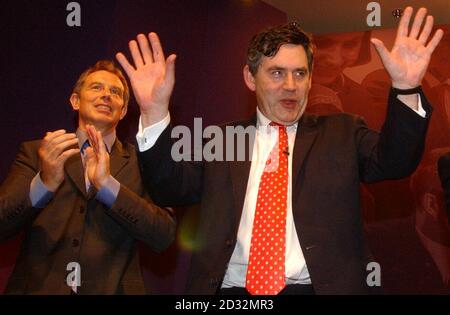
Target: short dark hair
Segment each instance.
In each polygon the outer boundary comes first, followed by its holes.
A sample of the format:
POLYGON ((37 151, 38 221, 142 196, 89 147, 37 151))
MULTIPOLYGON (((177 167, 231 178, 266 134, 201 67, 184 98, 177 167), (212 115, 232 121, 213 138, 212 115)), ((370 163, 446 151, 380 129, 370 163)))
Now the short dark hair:
POLYGON ((261 57, 272 57, 276 55, 282 45, 286 44, 301 45, 305 50, 308 61, 308 69, 311 74, 313 65, 313 50, 312 37, 301 29, 298 22, 291 22, 264 30, 254 36, 250 43, 247 54, 247 64, 253 76, 255 75, 261 62, 261 57))
POLYGON ((115 63, 109 60, 98 60, 95 65, 90 67, 83 72, 78 79, 73 88, 72 93, 80 94, 81 90, 86 79, 89 75, 95 72, 100 71, 106 71, 116 75, 122 83, 124 88, 123 97, 124 105, 127 106, 129 101, 130 95, 128 84, 126 79, 121 70, 115 64, 115 63))

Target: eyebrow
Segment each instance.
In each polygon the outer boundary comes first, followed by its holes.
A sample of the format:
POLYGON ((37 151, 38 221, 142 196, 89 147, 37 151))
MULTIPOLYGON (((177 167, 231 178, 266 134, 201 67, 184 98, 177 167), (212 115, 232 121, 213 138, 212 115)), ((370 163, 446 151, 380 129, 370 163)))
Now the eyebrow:
MULTIPOLYGON (((96 84, 105 85, 104 83, 97 81, 95 81, 91 83, 90 82, 89 86, 96 85, 96 84)), ((108 85, 114 88, 119 89, 122 93, 123 91, 124 90, 120 87, 116 85, 108 85)))
MULTIPOLYGON (((279 70, 286 70, 286 68, 278 66, 273 66, 268 68, 268 71, 279 70)), ((302 67, 294 69, 294 71, 304 71, 309 72, 308 68, 306 67, 302 67)))

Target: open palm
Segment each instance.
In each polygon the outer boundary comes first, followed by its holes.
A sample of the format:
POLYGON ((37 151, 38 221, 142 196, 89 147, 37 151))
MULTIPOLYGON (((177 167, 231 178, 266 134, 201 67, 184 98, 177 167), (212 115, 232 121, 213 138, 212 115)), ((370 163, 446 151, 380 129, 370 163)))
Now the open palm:
POLYGON ((166 61, 158 36, 154 33, 149 33, 148 38, 142 34, 137 35, 137 41, 133 40, 129 42, 129 47, 134 63, 133 67, 122 53, 119 53, 115 56, 129 77, 135 97, 139 105, 142 115, 146 115, 151 116, 152 120, 159 121, 167 115, 170 98, 175 82, 175 55, 170 55, 166 61))
POLYGON ((386 48, 383 42, 375 38, 371 40, 375 47, 385 67, 391 78, 393 87, 404 89, 414 88, 420 85, 427 69, 433 52, 436 47, 442 38, 443 34, 443 30, 438 30, 427 44, 428 39, 431 33, 433 26, 433 16, 428 16, 422 31, 420 31, 427 12, 425 8, 420 8, 416 15, 410 32, 408 32, 410 22, 413 11, 412 7, 407 7, 404 12, 397 31, 397 36, 392 50, 389 52, 386 48))

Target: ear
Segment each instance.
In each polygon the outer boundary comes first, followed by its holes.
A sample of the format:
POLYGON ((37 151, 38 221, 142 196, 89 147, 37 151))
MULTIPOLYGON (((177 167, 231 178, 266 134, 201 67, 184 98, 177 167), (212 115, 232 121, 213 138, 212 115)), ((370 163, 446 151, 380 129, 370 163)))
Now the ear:
POLYGON ((79 109, 80 102, 80 98, 78 94, 73 92, 70 98, 70 102, 74 111, 78 111, 79 109))
POLYGON ((128 106, 124 105, 122 107, 120 118, 121 121, 125 116, 127 112, 128 106))
POLYGON ((250 90, 254 92, 256 89, 255 79, 250 70, 248 65, 245 65, 243 69, 243 75, 245 83, 250 90))
POLYGON ((439 212, 437 198, 434 194, 428 192, 423 195, 422 200, 422 207, 426 213, 427 213, 431 216, 436 220, 438 219, 438 210, 439 212))

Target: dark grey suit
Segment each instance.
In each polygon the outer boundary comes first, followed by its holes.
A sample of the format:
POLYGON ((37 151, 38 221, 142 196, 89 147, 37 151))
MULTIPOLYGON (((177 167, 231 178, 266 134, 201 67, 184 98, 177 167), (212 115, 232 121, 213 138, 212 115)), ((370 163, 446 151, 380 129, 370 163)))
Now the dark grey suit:
POLYGON ((6 289, 6 294, 69 294, 71 289, 66 285, 67 263, 78 262, 81 266, 81 286, 77 291, 82 294, 146 294, 140 268, 136 240, 141 240, 154 250, 159 251, 164 249, 174 240, 175 230, 175 221, 172 213, 153 204, 143 188, 134 146, 116 140, 110 155, 111 173, 121 184, 117 198, 112 208, 108 209, 95 198, 95 193, 86 193, 83 168, 80 155, 73 156, 65 163, 65 180, 50 202, 42 209, 33 208, 29 199, 30 183, 39 170, 38 149, 41 141, 27 142, 21 145, 20 151, 6 179, 0 188, 0 239, 8 237, 25 228, 25 237, 17 262, 6 289))
MULTIPOLYGON (((359 200, 359 182, 372 182, 385 179, 405 177, 415 170, 422 156, 428 122, 390 94, 388 114, 381 134, 369 130, 361 118, 345 114, 325 116, 314 116, 304 115, 299 122, 293 154, 292 179, 292 206, 295 225, 314 289, 317 294, 342 294, 367 293, 371 291, 366 284, 366 265, 371 259, 363 237, 359 200)), ((152 148, 139 154, 143 169, 143 179, 155 202, 162 205, 177 205, 201 202, 201 214, 197 238, 197 249, 193 254, 191 271, 187 286, 187 294, 215 294, 219 288, 236 243, 238 229, 245 197, 251 161, 237 162, 218 161, 197 163, 175 162, 171 159, 171 129, 167 128, 152 148)), ((422 104, 427 113, 431 113, 431 108, 423 95, 422 104)), ((254 120, 232 124, 246 126, 256 124, 254 120)))

